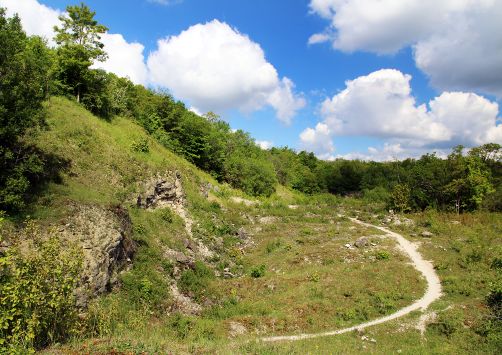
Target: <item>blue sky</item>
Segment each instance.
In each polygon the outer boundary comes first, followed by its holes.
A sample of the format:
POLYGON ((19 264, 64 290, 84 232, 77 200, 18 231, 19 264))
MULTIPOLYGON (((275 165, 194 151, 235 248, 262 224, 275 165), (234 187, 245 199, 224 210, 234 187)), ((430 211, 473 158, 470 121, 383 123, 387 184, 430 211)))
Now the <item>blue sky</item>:
MULTIPOLYGON (((116 46, 109 45, 110 63, 103 64, 104 69, 125 74, 146 85, 165 88, 199 112, 216 111, 235 128, 247 131, 257 140, 312 151, 325 160, 339 157, 384 160, 414 156, 433 150, 442 154, 457 143, 472 146, 492 141, 502 143, 499 106, 502 90, 502 28, 499 19, 502 14, 502 2, 488 0, 470 1, 460 0, 453 6, 450 1, 415 0, 391 1, 376 1, 300 0, 185 0, 171 1, 127 0, 117 1, 87 0, 86 4, 97 13, 96 18, 114 33, 116 46), (187 58, 183 52, 193 51, 195 58, 187 58)), ((64 0, 0 0, 0 5, 20 14, 28 33, 48 36, 56 17, 67 5, 81 2, 64 0)))

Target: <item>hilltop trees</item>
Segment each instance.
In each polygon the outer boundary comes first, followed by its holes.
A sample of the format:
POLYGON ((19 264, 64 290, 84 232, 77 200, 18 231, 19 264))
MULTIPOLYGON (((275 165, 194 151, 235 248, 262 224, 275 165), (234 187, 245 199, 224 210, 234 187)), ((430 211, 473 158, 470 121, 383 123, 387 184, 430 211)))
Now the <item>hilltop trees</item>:
POLYGON ((104 61, 108 57, 103 49, 104 45, 100 41, 100 35, 109 30, 104 26, 100 24, 94 19, 95 13, 82 3, 76 6, 69 6, 66 8, 67 14, 59 17, 61 23, 61 27, 55 26, 54 29, 56 34, 54 39, 59 46, 57 49, 58 69, 58 78, 63 89, 72 92, 78 103, 81 99, 81 96, 87 92, 91 85, 102 78, 95 78, 92 71, 88 70, 95 61, 104 61))

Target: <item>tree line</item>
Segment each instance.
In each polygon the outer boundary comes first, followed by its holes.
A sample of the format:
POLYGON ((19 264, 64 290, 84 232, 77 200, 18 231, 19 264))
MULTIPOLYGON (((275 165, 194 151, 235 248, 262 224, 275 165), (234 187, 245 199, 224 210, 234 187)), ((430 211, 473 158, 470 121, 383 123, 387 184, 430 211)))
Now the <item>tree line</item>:
POLYGON ((328 193, 343 195, 357 195, 372 201, 385 203, 388 207, 401 211, 421 210, 430 207, 445 210, 467 211, 484 207, 493 210, 501 210, 502 192, 501 145, 488 144, 466 151, 462 146, 456 147, 445 160, 434 154, 427 154, 418 159, 382 163, 339 159, 331 162, 319 160, 312 153, 295 151, 287 147, 262 150, 248 134, 242 131, 232 131, 228 123, 212 112, 200 116, 187 109, 183 103, 174 99, 168 92, 151 89, 99 69, 91 69, 92 64, 108 58, 99 36, 108 30, 94 19, 95 14, 84 4, 67 7, 66 14, 60 17, 61 25, 55 27, 55 48, 50 47, 41 37, 26 35, 17 16, 7 19, 4 9, 0 11, 0 209, 11 210, 21 209, 32 190, 48 179, 54 178, 54 159, 24 143, 26 135, 32 134, 44 126, 43 102, 51 95, 66 96, 76 101, 101 118, 111 120, 116 115, 128 117, 138 123, 153 137, 163 145, 212 175, 220 182, 225 182, 254 196, 270 196, 280 184, 307 194, 328 193))

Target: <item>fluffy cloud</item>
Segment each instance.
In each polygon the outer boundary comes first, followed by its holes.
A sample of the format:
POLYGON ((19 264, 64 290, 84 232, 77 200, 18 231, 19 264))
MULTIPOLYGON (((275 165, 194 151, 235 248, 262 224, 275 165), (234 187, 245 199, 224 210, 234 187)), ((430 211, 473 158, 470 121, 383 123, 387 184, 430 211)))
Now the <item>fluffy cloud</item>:
MULTIPOLYGON (((334 33, 331 37, 334 48, 348 52, 360 50, 384 54, 393 53, 406 46, 413 46, 416 65, 429 76, 433 85, 442 90, 463 90, 483 92, 502 97, 502 21, 502 1, 494 0, 383 0, 379 1, 367 0, 311 0, 310 7, 312 12, 331 21, 329 29, 334 33)), ((328 31, 311 37, 308 43, 319 43, 326 39, 328 31)))
POLYGON ((273 147, 273 142, 265 140, 255 140, 256 143, 261 149, 266 150, 267 150, 273 147))
MULTIPOLYGON (((237 108, 245 112, 251 112, 269 106, 275 109, 277 117, 285 123, 289 123, 298 110, 305 106, 305 99, 294 91, 294 83, 287 77, 280 78, 274 66, 266 61, 264 53, 260 46, 225 23, 214 20, 212 22, 194 25, 178 35, 159 40, 157 50, 150 54, 145 65, 144 47, 141 43, 129 42, 120 34, 105 33, 102 37, 104 49, 108 54, 108 59, 102 63, 95 63, 94 67, 103 69, 121 76, 129 77, 134 83, 158 85, 169 89, 177 98, 189 101, 194 111, 199 112, 216 111, 237 108)), ((0 0, 0 6, 6 7, 8 16, 18 13, 25 29, 29 35, 39 35, 51 39, 54 35, 53 27, 59 24, 58 18, 63 12, 41 4, 36 0, 0 0)), ((173 4, 181 0, 154 0, 163 4, 173 4)))
POLYGON ((28 35, 38 35, 47 39, 51 44, 54 34, 53 27, 59 24, 58 16, 59 16, 63 13, 56 9, 51 8, 37 2, 37 0, 0 0, 0 7, 3 7, 7 9, 7 15, 10 17, 17 13, 21 20, 22 26, 28 35))
POLYGON ((219 111, 231 108, 237 108, 249 112, 257 110, 267 105, 271 106, 276 110, 278 118, 288 123, 297 110, 305 105, 304 99, 293 92, 293 83, 287 78, 279 79, 276 69, 266 61, 264 53, 260 46, 225 23, 214 20, 205 24, 199 24, 192 26, 178 35, 159 40, 157 50, 150 55, 147 63, 153 83, 170 89, 176 97, 188 101, 199 110, 204 111, 212 110, 219 111))
POLYGON ((121 34, 111 34, 107 33, 102 36, 102 42, 104 45, 104 49, 108 54, 108 59, 102 63, 101 62, 95 63, 94 67, 103 69, 107 71, 112 72, 121 77, 127 77, 133 82, 137 84, 146 84, 148 79, 148 74, 143 55, 144 46, 137 42, 128 43, 121 34))
POLYGON ((490 142, 502 143, 502 124, 497 124, 498 104, 472 93, 456 92, 445 92, 430 101, 428 105, 418 105, 412 95, 410 84, 411 77, 393 69, 384 69, 346 82, 346 88, 335 96, 327 99, 322 103, 320 111, 323 121, 314 128, 308 128, 301 133, 300 139, 304 148, 313 151, 320 157, 330 156, 334 153, 333 137, 339 135, 368 136, 381 138, 390 142, 381 152, 372 147, 368 153, 375 155, 398 155, 427 148, 442 148, 462 144, 466 146, 472 146, 490 142))
POLYGON ((335 151, 334 145, 332 141, 332 133, 327 123, 318 122, 315 128, 307 128, 300 134, 300 138, 302 143, 303 148, 304 148, 315 153, 319 158, 327 160, 331 160, 335 151))

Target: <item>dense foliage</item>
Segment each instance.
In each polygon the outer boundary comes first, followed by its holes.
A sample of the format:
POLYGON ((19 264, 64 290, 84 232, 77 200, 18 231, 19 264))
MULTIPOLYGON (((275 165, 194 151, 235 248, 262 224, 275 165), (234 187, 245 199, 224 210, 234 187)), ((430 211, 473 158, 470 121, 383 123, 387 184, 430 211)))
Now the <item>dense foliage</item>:
POLYGON ((13 353, 21 353, 27 349, 39 348, 64 339, 74 330, 78 320, 74 292, 81 266, 81 250, 75 247, 63 246, 61 241, 55 235, 46 240, 34 224, 30 224, 26 229, 23 243, 31 243, 30 247, 17 245, 10 246, 6 251, 0 253, 0 352, 13 353))
POLYGON ((23 196, 30 186, 30 183, 42 173, 44 168, 43 159, 31 147, 27 147, 22 141, 23 135, 41 125, 44 117, 42 104, 46 97, 48 82, 48 72, 50 64, 50 58, 47 48, 41 39, 36 37, 27 37, 22 28, 18 17, 6 18, 4 10, 0 8, 0 208, 18 208, 23 206, 24 200, 23 196))

